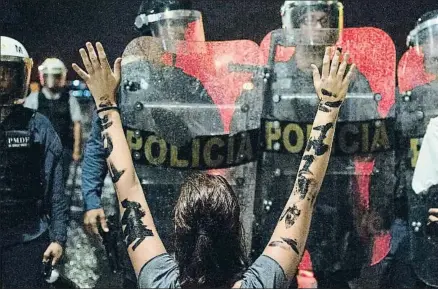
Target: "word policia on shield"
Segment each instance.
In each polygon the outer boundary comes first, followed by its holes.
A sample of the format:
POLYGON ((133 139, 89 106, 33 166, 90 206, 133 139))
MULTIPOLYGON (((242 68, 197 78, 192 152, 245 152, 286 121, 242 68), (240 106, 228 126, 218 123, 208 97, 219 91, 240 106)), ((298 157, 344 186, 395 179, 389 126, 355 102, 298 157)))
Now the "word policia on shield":
MULTIPOLYGON (((258 130, 252 130, 234 135, 204 136, 195 138, 187 145, 180 147, 172 145, 153 133, 136 130, 126 130, 126 135, 131 149, 132 155, 136 163, 154 166, 162 166, 176 168, 205 169, 224 168, 238 165, 254 161, 259 151, 271 151, 289 154, 303 154, 306 147, 312 124, 299 123, 264 120, 262 132, 258 130)), ((394 121, 390 119, 372 120, 374 121, 339 123, 337 127, 332 154, 339 155, 364 154, 392 150, 394 146, 394 121)))
POLYGON ((254 130, 234 135, 204 136, 194 138, 189 144, 182 147, 178 147, 167 142, 153 133, 135 130, 127 130, 126 135, 131 149, 132 155, 136 163, 158 166, 165 166, 175 168, 206 169, 222 168, 235 166, 255 161, 259 134, 259 130, 254 130))
MULTIPOLYGON (((389 119, 384 119, 380 120, 376 120, 360 122, 351 122, 345 123, 339 122, 337 125, 332 152, 333 155, 353 155, 387 151, 394 148, 393 140, 394 138, 394 121, 389 119)), ((264 135, 264 142, 263 146, 265 151, 273 151, 282 153, 299 154, 303 154, 307 145, 307 141, 311 132, 312 124, 272 121, 266 119, 263 123, 264 135)))

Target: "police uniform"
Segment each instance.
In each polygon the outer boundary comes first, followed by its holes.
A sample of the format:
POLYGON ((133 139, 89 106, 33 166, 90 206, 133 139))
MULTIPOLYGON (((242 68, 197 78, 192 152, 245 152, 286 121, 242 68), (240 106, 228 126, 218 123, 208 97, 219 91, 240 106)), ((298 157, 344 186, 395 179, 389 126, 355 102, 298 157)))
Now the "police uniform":
POLYGON ((61 141, 63 148, 64 180, 67 181, 70 172, 69 168, 71 163, 74 142, 73 127, 74 122, 80 122, 82 118, 79 104, 76 98, 70 95, 68 91, 64 89, 59 93, 55 94, 54 99, 50 98, 51 93, 48 88, 43 87, 40 93, 33 93, 28 96, 25 101, 24 106, 36 110, 48 118, 51 122, 61 141))
POLYGON ((67 236, 68 207, 62 179, 62 148, 60 140, 48 119, 35 111, 16 105, 0 126, 0 212, 2 216, 0 220, 1 283, 3 288, 37 288, 46 287, 41 272, 43 253, 51 242, 56 242, 64 246, 67 236))
MULTIPOLYGON (((360 239, 358 229, 354 225, 359 223, 353 209, 356 205, 354 199, 359 196, 359 190, 356 180, 349 175, 328 175, 325 178, 316 203, 307 244, 316 278, 320 287, 338 287, 345 288, 349 287, 348 282, 359 275, 360 270, 367 262, 366 258, 369 254, 360 239)), ((264 117, 268 119, 290 121, 306 124, 311 124, 318 108, 318 102, 311 73, 306 73, 297 68, 297 61, 293 58, 288 61, 275 63, 272 87, 272 95, 308 95, 314 95, 314 100, 295 98, 274 101, 279 101, 279 105, 272 106, 272 98, 265 98, 265 108, 272 108, 265 111, 264 117)), ((298 168, 301 158, 301 154, 281 154, 269 152, 265 152, 259 164, 262 174, 256 178, 267 178, 259 183, 257 189, 266 199, 269 209, 264 216, 262 235, 272 231, 283 208, 292 190, 294 181, 290 174, 298 168)), ((363 120, 378 119, 377 103, 369 99, 349 99, 348 95, 340 110, 339 121, 363 120)), ((348 92, 363 94, 372 92, 368 82, 362 74, 356 72, 355 77, 351 82, 348 92)), ((334 172, 343 170, 347 167, 354 168, 354 159, 346 157, 342 159, 331 158, 328 170, 334 172)), ((254 240, 256 251, 261 250, 268 241, 266 237, 254 240)), ((305 128, 302 138, 306 138, 305 128)))
MULTIPOLYGON (((428 204, 426 199, 422 200, 413 190, 413 177, 416 170, 417 162, 420 152, 421 144, 429 121, 434 116, 434 112, 438 99, 438 82, 436 81, 415 88, 407 94, 399 96, 395 107, 400 145, 398 152, 397 169, 396 208, 397 219, 394 222, 391 233, 393 239, 391 243, 391 266, 388 283, 389 287, 416 288, 428 288, 427 283, 433 283, 432 281, 428 281, 426 272, 432 269, 417 272, 416 268, 421 268, 421 264, 426 262, 416 261, 419 257, 416 251, 421 249, 421 238, 418 237, 412 224, 414 220, 414 216, 423 217, 422 227, 425 227, 425 220, 427 217, 427 210, 421 213, 422 205, 428 204)), ((430 172, 432 168, 426 168, 430 172)), ((424 167, 418 170, 425 170, 424 167)))

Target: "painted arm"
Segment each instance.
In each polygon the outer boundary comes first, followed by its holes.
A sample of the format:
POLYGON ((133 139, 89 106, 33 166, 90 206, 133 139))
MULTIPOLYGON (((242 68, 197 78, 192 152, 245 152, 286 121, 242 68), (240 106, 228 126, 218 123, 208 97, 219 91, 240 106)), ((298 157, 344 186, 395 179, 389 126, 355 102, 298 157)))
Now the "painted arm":
MULTIPOLYGON (((314 85, 320 101, 318 109, 307 146, 302 158, 295 183, 292 192, 271 238, 263 253, 277 261, 283 269, 289 280, 294 276, 303 255, 308 234, 315 201, 320 189, 327 168, 332 145, 336 122, 340 107, 345 98, 349 83, 354 69, 353 65, 344 79, 344 74, 347 68, 348 53, 344 55, 344 61, 339 66, 340 51, 336 51, 332 62, 330 62, 331 49, 327 48, 325 53, 321 76, 316 66, 312 65, 313 71, 314 85)), ((340 188, 332 190, 346 190, 340 188)))
POLYGON ((103 48, 100 42, 96 44, 98 56, 91 43, 86 43, 88 54, 84 48, 79 50, 87 73, 73 63, 73 68, 86 83, 90 90, 96 103, 98 114, 102 124, 102 135, 104 139, 104 146, 106 153, 108 167, 119 201, 122 228, 125 241, 128 247, 128 252, 135 271, 138 275, 143 265, 153 258, 166 252, 163 244, 157 233, 143 190, 136 173, 129 148, 123 130, 119 112, 114 108, 117 108, 115 97, 120 80, 121 58, 116 59, 113 72, 108 62, 103 48))

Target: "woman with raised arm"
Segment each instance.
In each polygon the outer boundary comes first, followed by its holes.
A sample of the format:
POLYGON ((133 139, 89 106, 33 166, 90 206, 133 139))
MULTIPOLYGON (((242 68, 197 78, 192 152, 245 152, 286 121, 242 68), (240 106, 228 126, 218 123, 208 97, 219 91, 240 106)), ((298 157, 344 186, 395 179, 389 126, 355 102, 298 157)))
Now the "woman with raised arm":
POLYGON ((309 141, 301 162, 298 175, 292 192, 269 243, 260 257, 248 269, 243 245, 238 198, 224 177, 201 174, 191 176, 181 187, 181 193, 174 212, 175 229, 176 261, 166 252, 154 224, 142 187, 136 174, 128 145, 123 130, 115 96, 120 81, 121 59, 116 59, 113 72, 108 63, 102 44, 96 43, 97 55, 91 43, 86 43, 87 50, 79 49, 86 71, 73 64, 73 68, 87 84, 95 100, 98 114, 102 123, 104 143, 107 153, 107 163, 118 197, 121 211, 123 231, 129 254, 141 288, 284 288, 295 274, 303 253, 308 233, 315 200, 323 180, 329 159, 337 117, 348 88, 354 64, 346 75, 348 54, 344 54, 344 59, 340 65, 341 48, 336 51, 330 62, 331 48, 326 48, 321 75, 316 66, 312 66, 316 92, 320 100, 309 141))

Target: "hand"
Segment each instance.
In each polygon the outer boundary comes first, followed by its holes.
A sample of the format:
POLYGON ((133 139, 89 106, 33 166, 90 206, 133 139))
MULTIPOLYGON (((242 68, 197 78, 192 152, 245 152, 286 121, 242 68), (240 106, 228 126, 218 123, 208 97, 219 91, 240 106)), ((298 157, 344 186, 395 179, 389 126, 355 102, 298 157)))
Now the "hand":
POLYGON ((23 99, 16 99, 14 102, 15 105, 21 105, 25 103, 25 98, 21 98, 23 99))
POLYGON ((84 81, 87 85, 95 101, 97 108, 102 108, 110 106, 116 106, 115 96, 120 82, 121 66, 121 58, 117 58, 114 65, 114 71, 112 71, 107 59, 105 52, 101 43, 97 42, 96 45, 98 57, 91 43, 87 41, 86 45, 88 52, 82 47, 79 51, 84 65, 86 69, 86 72, 79 67, 75 62, 72 66, 73 68, 84 81))
POLYGON ((432 208, 430 209, 429 209, 428 213, 430 214, 428 218, 428 224, 434 223, 438 222, 438 208, 432 208))
POLYGON ((87 211, 84 215, 84 223, 86 230, 91 234, 95 233, 94 234, 98 235, 99 233, 98 227, 100 222, 100 224, 102 228, 105 232, 109 232, 109 228, 108 228, 106 219, 104 211, 102 208, 98 208, 100 209, 95 209, 87 211))
POLYGON ((314 87, 322 105, 326 105, 325 111, 340 106, 344 100, 350 83, 355 66, 354 64, 351 66, 349 71, 345 77, 344 77, 347 67, 347 62, 349 58, 349 54, 345 53, 341 64, 339 67, 339 61, 341 53, 341 48, 337 49, 331 63, 330 62, 331 48, 326 48, 325 55, 323 61, 322 75, 320 75, 316 65, 312 64, 313 71, 314 87))
POLYGON ((78 162, 79 162, 81 158, 81 154, 79 150, 79 152, 75 151, 74 151, 72 156, 73 160, 73 161, 78 162))
POLYGON ((60 259, 63 253, 63 249, 61 245, 60 244, 56 242, 52 242, 48 247, 44 253, 43 256, 43 262, 45 262, 49 261, 50 258, 53 257, 52 264, 52 266, 56 265, 57 263, 60 259))

